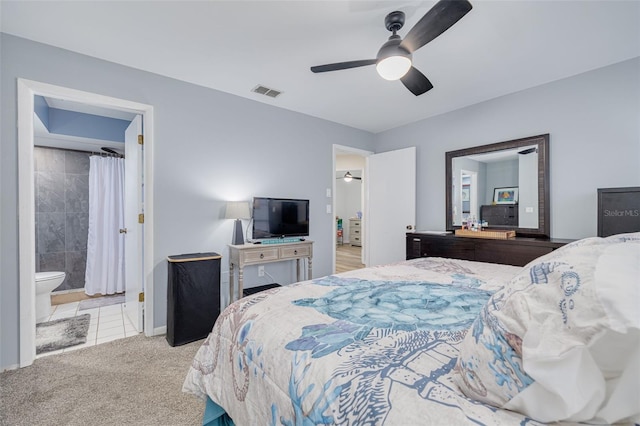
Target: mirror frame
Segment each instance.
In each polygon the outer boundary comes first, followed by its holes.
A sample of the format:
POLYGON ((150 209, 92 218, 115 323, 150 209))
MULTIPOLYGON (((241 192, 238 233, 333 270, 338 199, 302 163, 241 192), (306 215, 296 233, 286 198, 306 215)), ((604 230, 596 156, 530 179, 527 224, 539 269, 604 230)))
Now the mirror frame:
POLYGON ((529 146, 537 144, 538 152, 538 228, 515 228, 516 236, 550 237, 550 199, 549 194, 550 190, 549 179, 549 133, 535 136, 518 139, 469 148, 454 151, 446 152, 445 156, 446 162, 446 193, 445 205, 446 215, 446 231, 453 231, 461 226, 453 226, 452 185, 453 158, 455 158, 529 146))

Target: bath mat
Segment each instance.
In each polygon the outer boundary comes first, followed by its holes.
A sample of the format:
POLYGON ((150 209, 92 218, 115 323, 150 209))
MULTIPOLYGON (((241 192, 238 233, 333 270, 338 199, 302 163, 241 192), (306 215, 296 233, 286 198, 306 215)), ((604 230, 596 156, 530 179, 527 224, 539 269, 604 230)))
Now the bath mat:
POLYGON ((99 297, 97 298, 87 299, 80 302, 79 306, 79 310, 85 310, 90 309, 117 304, 121 304, 125 302, 125 294, 118 294, 116 295, 99 297))
POLYGON ((65 318, 36 324, 36 355, 86 343, 91 314, 84 314, 79 316, 69 318, 65 318))

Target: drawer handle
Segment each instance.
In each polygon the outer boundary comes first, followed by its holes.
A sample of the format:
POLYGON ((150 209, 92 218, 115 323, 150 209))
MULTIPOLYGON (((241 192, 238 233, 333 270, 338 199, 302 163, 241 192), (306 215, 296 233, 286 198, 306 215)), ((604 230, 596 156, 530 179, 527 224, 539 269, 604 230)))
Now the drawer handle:
POLYGON ((262 259, 264 258, 264 254, 262 252, 260 255, 261 260, 262 259))
POLYGON ((294 255, 297 255, 298 253, 296 248, 294 251, 294 255))

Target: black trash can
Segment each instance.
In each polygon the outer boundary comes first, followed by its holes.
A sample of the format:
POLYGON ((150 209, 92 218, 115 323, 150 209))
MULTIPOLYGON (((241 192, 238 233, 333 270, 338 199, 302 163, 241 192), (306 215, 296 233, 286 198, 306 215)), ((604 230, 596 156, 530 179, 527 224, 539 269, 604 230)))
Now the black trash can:
POLYGON ((220 313, 220 289, 221 255, 212 252, 204 253, 185 254, 168 257, 167 326, 166 339, 171 346, 178 346, 204 338, 208 335, 220 313))

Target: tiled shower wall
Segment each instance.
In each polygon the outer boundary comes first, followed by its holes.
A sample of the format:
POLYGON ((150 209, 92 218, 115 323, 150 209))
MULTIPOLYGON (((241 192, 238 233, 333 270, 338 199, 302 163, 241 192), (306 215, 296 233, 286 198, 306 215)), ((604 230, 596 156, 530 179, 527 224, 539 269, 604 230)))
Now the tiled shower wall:
POLYGON ((84 288, 87 247, 89 200, 89 153, 54 148, 34 147, 35 185, 36 261, 36 271, 66 271, 66 280, 54 291, 84 288))

